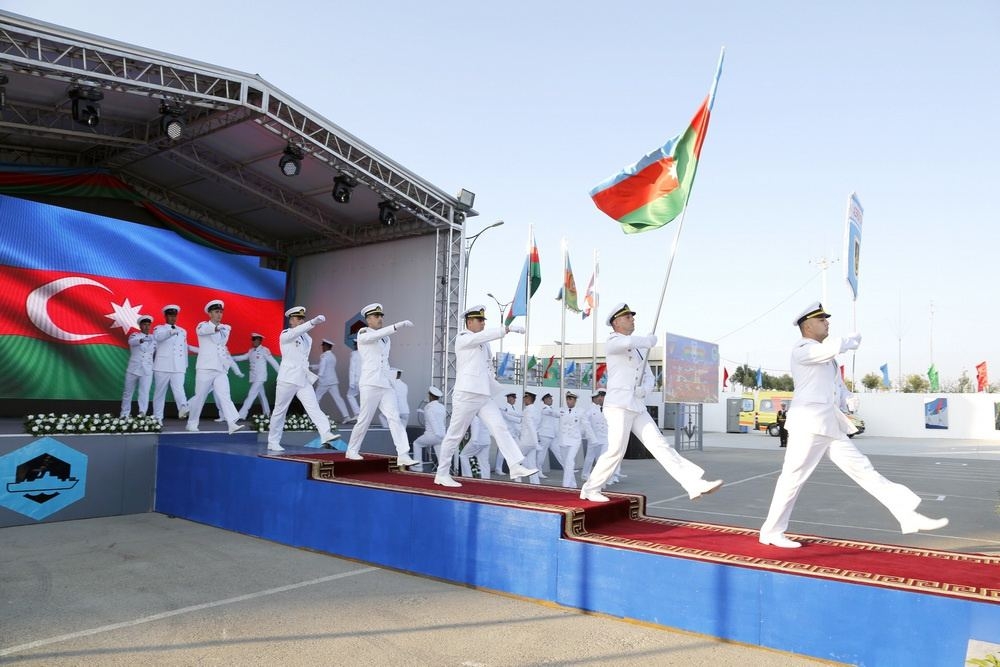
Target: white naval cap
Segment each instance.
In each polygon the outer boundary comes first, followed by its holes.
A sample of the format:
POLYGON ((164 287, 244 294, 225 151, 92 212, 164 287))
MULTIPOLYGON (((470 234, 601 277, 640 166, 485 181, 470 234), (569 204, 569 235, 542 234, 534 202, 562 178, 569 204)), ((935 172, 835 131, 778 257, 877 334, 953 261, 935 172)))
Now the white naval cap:
POLYGON ((481 304, 478 304, 467 309, 463 314, 464 319, 473 318, 486 320, 485 310, 485 306, 481 304))
POLYGON ((377 302, 366 305, 360 310, 362 316, 366 318, 371 315, 384 315, 382 304, 377 302))
POLYGON ((224 302, 219 299, 214 299, 207 303, 204 309, 205 312, 208 313, 214 309, 224 309, 224 302))
POLYGON ((329 345, 332 347, 334 345, 333 341, 330 340, 326 338, 321 339, 321 343, 329 345))
POLYGON ((306 308, 302 306, 294 306, 285 311, 285 317, 290 317, 294 315, 304 317, 306 313, 306 308))
POLYGON ((427 389, 429 394, 439 398, 443 396, 442 390, 435 386, 431 386, 427 389))
POLYGON ((606 322, 608 326, 612 326, 613 320, 620 316, 628 314, 635 315, 635 311, 631 310, 627 304, 622 302, 613 307, 607 318, 606 322))
POLYGON ((153 317, 149 315, 139 315, 137 322, 141 324, 144 322, 150 322, 150 324, 153 320, 153 317))
POLYGON ((251 339, 258 338, 263 339, 265 338, 262 334, 254 332, 250 334, 251 339))
POLYGON ((162 311, 165 315, 169 311, 174 311, 175 313, 179 313, 180 309, 179 305, 173 304, 168 304, 162 308, 162 311))
POLYGON ((827 318, 831 317, 830 314, 826 313, 821 303, 817 301, 812 303, 796 316, 793 322, 794 327, 802 324, 805 320, 817 318, 827 318))

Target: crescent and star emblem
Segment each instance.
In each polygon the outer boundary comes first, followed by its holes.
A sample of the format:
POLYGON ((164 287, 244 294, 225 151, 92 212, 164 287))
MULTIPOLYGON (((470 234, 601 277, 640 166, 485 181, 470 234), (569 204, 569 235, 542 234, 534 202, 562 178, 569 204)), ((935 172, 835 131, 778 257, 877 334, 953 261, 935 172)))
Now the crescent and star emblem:
MULTIPOLYGON (((48 313, 48 304, 49 300, 66 290, 79 286, 94 286, 111 293, 111 289, 99 282, 88 278, 76 276, 56 279, 37 288, 28 295, 25 303, 27 316, 34 326, 47 335, 58 340, 78 342, 109 335, 105 332, 89 333, 75 333, 64 330, 55 324, 48 313)), ((122 305, 111 303, 114 312, 104 316, 114 321, 110 328, 120 327, 126 335, 132 328, 138 329, 138 318, 142 305, 132 306, 126 297, 122 305)))

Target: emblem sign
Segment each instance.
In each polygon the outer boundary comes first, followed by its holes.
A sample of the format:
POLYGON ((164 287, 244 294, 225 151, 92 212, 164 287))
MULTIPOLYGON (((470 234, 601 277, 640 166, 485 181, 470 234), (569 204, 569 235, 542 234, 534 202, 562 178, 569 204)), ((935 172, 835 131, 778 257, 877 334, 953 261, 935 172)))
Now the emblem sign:
POLYGON ((37 520, 41 520, 83 498, 85 494, 88 456, 51 437, 45 437, 0 457, 0 506, 37 520))

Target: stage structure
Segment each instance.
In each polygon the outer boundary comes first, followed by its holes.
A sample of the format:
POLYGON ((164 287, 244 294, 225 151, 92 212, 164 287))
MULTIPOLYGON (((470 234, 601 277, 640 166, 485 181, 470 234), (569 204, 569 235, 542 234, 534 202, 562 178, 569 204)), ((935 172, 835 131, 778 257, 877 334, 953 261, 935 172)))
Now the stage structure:
POLYGON ((417 237, 433 240, 426 271, 434 276, 433 317, 426 318, 432 352, 430 381, 447 390, 455 373, 451 342, 458 331, 465 267, 465 219, 476 215, 473 193, 463 190, 454 197, 416 175, 260 77, 65 28, 7 12, 0 12, 0 162, 23 169, 88 170, 110 175, 127 186, 133 198, 112 214, 108 202, 85 198, 107 196, 72 188, 32 189, 31 185, 51 174, 45 171, 0 182, 0 192, 63 206, 149 223, 134 198, 141 198, 182 218, 204 239, 223 237, 274 250, 261 258, 266 267, 288 271, 292 288, 304 279, 294 275, 300 257, 417 237))

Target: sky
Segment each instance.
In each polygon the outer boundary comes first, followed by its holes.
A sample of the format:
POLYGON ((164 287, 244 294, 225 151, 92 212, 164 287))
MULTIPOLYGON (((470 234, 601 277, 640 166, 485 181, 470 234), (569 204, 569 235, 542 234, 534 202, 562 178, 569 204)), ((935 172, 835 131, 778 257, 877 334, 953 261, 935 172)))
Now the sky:
MULTIPOLYGON (((597 337, 606 337, 605 310, 624 300, 636 311, 638 332, 672 333, 716 343, 728 371, 743 363, 776 375, 788 372, 795 314, 824 295, 833 335, 863 334, 857 356, 840 358, 859 378, 887 363, 891 377, 924 374, 933 360, 945 385, 985 360, 1000 379, 1000 319, 992 254, 1000 245, 1000 217, 992 191, 1000 160, 1000 91, 996 69, 1000 56, 1000 2, 971 0, 947 6, 928 1, 760 2, 523 2, 295 2, 270 7, 243 2, 174 0, 160 16, 123 1, 4 0, 3 10, 259 76, 445 191, 472 190, 479 216, 468 221, 469 235, 502 218, 504 225, 484 232, 470 252, 469 301, 500 310, 487 293, 509 302, 523 264, 529 227, 535 229, 543 282, 532 302, 530 345, 591 341, 591 323, 569 314, 563 338, 558 302, 564 238, 582 298, 599 250, 601 315, 597 337), (708 92, 722 46, 727 56, 681 235, 676 222, 658 231, 627 236, 589 200, 590 188, 682 131, 708 92), (846 201, 856 191, 864 207, 859 294, 855 303, 843 275, 846 201), (654 320, 674 239, 677 247, 659 321, 654 320)), ((505 346, 508 351, 524 344, 516 335, 505 346)))

